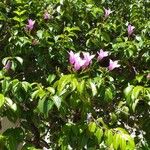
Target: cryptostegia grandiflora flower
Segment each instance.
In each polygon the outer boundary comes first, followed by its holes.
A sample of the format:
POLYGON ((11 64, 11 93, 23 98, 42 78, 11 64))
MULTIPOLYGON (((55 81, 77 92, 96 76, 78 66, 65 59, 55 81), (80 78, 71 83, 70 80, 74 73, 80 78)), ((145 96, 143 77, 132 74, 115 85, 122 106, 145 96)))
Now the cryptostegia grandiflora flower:
POLYGON ((129 24, 128 27, 127 31, 128 29, 128 36, 132 36, 131 35, 134 31, 135 27, 129 24))
POLYGON ((34 27, 35 21, 31 19, 28 19, 28 24, 26 26, 27 30, 31 31, 34 27))
POLYGON ((44 19, 46 20, 50 19, 50 14, 46 11, 44 14, 44 19))
POLYGON ((107 51, 103 51, 103 49, 99 49, 101 50, 98 52, 97 51, 98 57, 98 59, 99 61, 103 59, 103 58, 108 56, 108 52, 107 51))
POLYGON ((88 67, 92 62, 92 60, 94 57, 94 55, 91 55, 87 52, 83 52, 83 58, 80 57, 80 53, 73 53, 71 50, 69 53, 69 61, 72 66, 73 64, 74 69, 77 71, 81 69, 81 68, 84 69, 88 67))
POLYGON ((117 59, 116 61, 112 61, 110 58, 108 69, 111 71, 116 68, 120 67, 120 63, 119 65, 117 59))
POLYGON ((104 7, 104 10, 105 14, 104 15, 106 19, 112 12, 110 9, 105 9, 104 7))
POLYGON ((89 52, 83 52, 83 56, 84 56, 83 60, 85 60, 85 62, 83 66, 81 67, 86 68, 92 63, 92 59, 93 59, 95 55, 90 55, 89 52))

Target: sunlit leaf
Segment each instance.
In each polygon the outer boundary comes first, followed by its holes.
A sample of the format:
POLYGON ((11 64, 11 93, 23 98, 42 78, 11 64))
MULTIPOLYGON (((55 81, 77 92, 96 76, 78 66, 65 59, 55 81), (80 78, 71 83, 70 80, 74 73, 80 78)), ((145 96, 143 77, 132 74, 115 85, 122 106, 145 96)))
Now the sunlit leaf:
POLYGON ((2 107, 5 102, 5 98, 3 94, 0 94, 0 109, 2 107))
POLYGON ((57 107, 59 109, 61 105, 62 100, 61 97, 60 97, 56 95, 52 97, 52 99, 54 103, 57 107))

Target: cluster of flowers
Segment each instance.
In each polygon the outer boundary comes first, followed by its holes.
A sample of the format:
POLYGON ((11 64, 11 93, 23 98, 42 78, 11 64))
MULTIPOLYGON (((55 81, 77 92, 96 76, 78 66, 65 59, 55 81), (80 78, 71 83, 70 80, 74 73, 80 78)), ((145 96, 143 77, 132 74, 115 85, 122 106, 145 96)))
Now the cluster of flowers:
MULTIPOLYGON (((90 55, 89 52, 82 52, 83 56, 83 57, 84 58, 80 57, 80 53, 73 53, 71 50, 69 53, 69 61, 71 65, 72 65, 74 70, 77 71, 81 69, 85 69, 92 63, 92 59, 96 56, 94 55, 90 55)), ((117 60, 115 61, 114 61, 110 59, 109 61, 109 65, 108 68, 110 71, 116 68, 120 67, 120 65, 119 65, 117 60)), ((107 51, 103 51, 102 49, 98 52, 97 53, 98 55, 97 60, 100 61, 104 58, 107 57, 109 53, 107 51)))
MULTIPOLYGON (((128 30, 127 28, 128 33, 128 37, 131 36, 134 31, 135 27, 130 24, 128 24, 128 30)), ((109 17, 109 15, 114 11, 112 11, 109 9, 104 9, 105 13, 105 16, 104 14, 105 19, 109 17)))
MULTIPOLYGON (((34 28, 35 20, 29 19, 28 20, 28 25, 27 23, 26 28, 29 32, 30 31, 34 28)), ((129 24, 128 27, 127 32, 128 30, 128 36, 131 36, 134 31, 135 27, 129 24)), ((109 16, 113 11, 109 10, 111 9, 105 9, 104 7, 104 12, 105 12, 104 17, 106 20, 109 16)), ((51 16, 50 15, 47 11, 46 11, 43 16, 43 17, 45 20, 49 20, 51 16)))
MULTIPOLYGON (((35 20, 29 19, 28 20, 28 25, 27 23, 26 28, 29 32, 30 31, 34 28, 35 20)), ((46 11, 43 16, 44 20, 49 20, 51 18, 50 14, 46 11)))
MULTIPOLYGON (((95 55, 91 55, 87 52, 82 52, 83 56, 83 58, 80 57, 80 53, 78 53, 74 54, 71 50, 69 53, 70 56, 69 57, 70 64, 73 66, 74 70, 78 71, 79 70, 82 68, 82 69, 86 69, 92 62, 92 58, 93 59, 95 55)), ((110 71, 120 66, 118 63, 118 61, 114 61, 110 59, 108 68, 110 71)), ((108 52, 101 49, 98 53, 98 61, 101 61, 103 58, 108 56, 108 52)), ((35 20, 29 19, 28 20, 28 25, 27 23, 26 28, 29 32, 30 31, 34 28, 35 22, 35 20)), ((135 27, 130 24, 128 24, 127 33, 128 31, 128 37, 131 36, 134 31, 135 27)), ((104 7, 104 19, 107 19, 109 16, 113 11, 109 10, 111 9, 105 9, 104 7)), ((49 20, 51 17, 50 15, 46 10, 43 16, 44 21, 45 20, 49 20)), ((11 63, 12 62, 8 61, 5 66, 4 68, 9 70, 10 66, 11 68, 11 63)), ((147 76, 147 79, 150 79, 150 72, 147 76)))

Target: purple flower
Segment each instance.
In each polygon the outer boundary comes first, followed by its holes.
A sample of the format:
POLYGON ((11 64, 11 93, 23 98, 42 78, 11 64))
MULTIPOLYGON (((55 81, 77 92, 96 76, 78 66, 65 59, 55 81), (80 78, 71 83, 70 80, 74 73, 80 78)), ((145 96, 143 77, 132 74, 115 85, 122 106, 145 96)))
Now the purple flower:
POLYGON ((4 67, 5 70, 6 68, 7 72, 11 67, 12 63, 9 59, 4 67))
POLYGON ((111 13, 113 12, 109 9, 105 9, 104 7, 105 15, 104 15, 106 19, 110 14, 111 13))
POLYGON ((33 28, 35 23, 36 22, 31 19, 28 19, 28 24, 26 26, 27 30, 30 30, 30 32, 33 28))
POLYGON ((100 51, 96 53, 98 53, 98 60, 102 60, 103 58, 108 56, 108 52, 107 51, 103 51, 103 49, 100 49, 100 51))
POLYGON ((78 58, 77 56, 74 64, 74 69, 77 71, 84 65, 86 61, 82 59, 82 58, 78 56, 78 58))
POLYGON ((127 31, 128 29, 128 36, 130 36, 133 32, 135 28, 133 25, 132 27, 129 23, 128 27, 127 31))
POLYGON ((84 52, 83 55, 83 60, 80 56, 80 53, 73 53, 71 50, 69 53, 69 61, 72 66, 73 64, 73 66, 76 72, 77 71, 81 69, 81 68, 84 69, 91 63, 93 58, 94 58, 94 55, 90 55, 88 52, 84 52))
POLYGON ((47 12, 45 12, 44 15, 44 19, 46 20, 50 19, 50 14, 47 12))
POLYGON ((120 64, 119 66, 118 61, 112 61, 111 58, 109 64, 108 68, 110 71, 116 68, 120 67, 120 64))
POLYGON ((85 62, 83 66, 83 68, 85 68, 91 63, 93 58, 94 58, 95 55, 90 55, 89 52, 83 52, 83 56, 84 56, 83 60, 85 60, 85 62))
POLYGON ((69 53, 69 61, 71 65, 72 63, 72 66, 75 62, 79 54, 78 53, 74 54, 71 50, 69 53))

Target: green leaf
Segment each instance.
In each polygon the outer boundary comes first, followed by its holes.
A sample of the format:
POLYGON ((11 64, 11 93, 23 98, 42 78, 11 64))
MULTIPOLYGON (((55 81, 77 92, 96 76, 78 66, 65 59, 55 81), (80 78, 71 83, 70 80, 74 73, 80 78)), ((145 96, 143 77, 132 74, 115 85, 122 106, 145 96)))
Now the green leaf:
POLYGON ((52 87, 48 87, 46 88, 51 94, 55 94, 55 89, 52 87))
POLYGON ((5 66, 8 60, 12 60, 12 57, 6 57, 2 60, 2 64, 5 66))
POLYGON ((126 148, 126 140, 123 138, 121 138, 120 142, 120 146, 121 150, 125 150, 126 148))
POLYGON ((38 104, 37 109, 41 114, 42 112, 47 119, 48 115, 48 114, 51 109, 52 109, 53 105, 54 104, 52 100, 49 99, 45 96, 44 98, 39 100, 38 104))
POLYGON ((20 57, 15 57, 15 58, 22 66, 23 62, 23 59, 20 57))
POLYGON ((113 146, 115 150, 117 150, 119 148, 120 140, 120 135, 119 134, 115 134, 113 138, 113 146))
POLYGON ((18 10, 13 12, 19 16, 23 15, 24 13, 25 15, 26 10, 21 10, 23 11, 18 10))
POLYGON ((128 86, 124 91, 125 96, 128 97, 130 94, 134 86, 132 85, 128 85, 128 86))
POLYGON ((16 17, 11 18, 14 20, 20 23, 21 21, 20 17, 14 16, 16 17))
POLYGON ((65 26, 64 31, 72 32, 70 31, 80 31, 80 28, 79 27, 75 27, 69 28, 71 27, 66 27, 65 26))
POLYGON ((87 144, 88 140, 88 137, 85 135, 83 135, 81 139, 81 144, 80 142, 81 147, 83 147, 87 144))
POLYGON ((38 149, 34 147, 23 147, 23 149, 21 150, 40 150, 42 149, 38 149))
POLYGON ((4 94, 10 90, 11 84, 9 80, 5 79, 2 81, 2 93, 4 93, 4 94))
POLYGON ((131 102, 132 98, 131 100, 131 94, 134 87, 133 85, 128 85, 127 89, 126 87, 124 91, 125 97, 126 99, 128 104, 131 105, 132 101, 131 102))
POLYGON ((12 109, 13 111, 17 111, 17 107, 16 103, 15 103, 10 99, 11 98, 5 97, 6 103, 6 105, 12 109))
POLYGON ((2 134, 7 137, 7 143, 6 148, 7 146, 8 150, 16 150, 19 144, 19 143, 23 142, 24 137, 24 133, 22 129, 20 128, 12 128, 8 129, 2 134))
POLYGON ((97 7, 93 7, 91 10, 92 15, 95 17, 99 17, 99 15, 103 15, 103 10, 101 8, 97 7))
POLYGON ((35 97, 35 99, 39 97, 40 99, 44 97, 46 93, 42 88, 39 89, 34 91, 31 96, 33 100, 35 97))
POLYGON ((38 38, 41 39, 43 38, 43 34, 45 32, 41 30, 38 30, 37 33, 38 38))
POLYGON ((59 109, 61 105, 62 100, 61 97, 60 97, 56 95, 52 97, 51 97, 54 103, 57 107, 59 109))
POLYGON ((4 144, 5 146, 6 140, 7 138, 4 136, 0 134, 0 148, 3 150, 4 148, 4 144))
POLYGON ((101 128, 97 128, 97 129, 95 133, 96 138, 97 136, 98 143, 101 143, 101 141, 103 134, 103 130, 101 128))
POLYGON ((3 94, 0 94, 0 108, 4 105, 5 101, 5 98, 3 94))
POLYGON ((90 80, 89 84, 90 82, 90 86, 92 91, 92 93, 94 97, 97 93, 97 89, 95 84, 90 80))
POLYGON ((111 120, 110 124, 112 125, 117 122, 117 115, 114 113, 110 113, 111 120))
POLYGON ((132 100, 136 100, 138 97, 140 92, 143 92, 143 87, 141 86, 137 86, 133 88, 135 89, 132 90, 132 95, 131 96, 132 100))
POLYGON ((85 80, 82 80, 80 83, 79 85, 78 83, 77 90, 80 94, 84 94, 83 93, 85 89, 85 80))
POLYGON ((64 1, 65 0, 60 0, 60 4, 63 5, 64 1))
POLYGON ((14 62, 16 61, 10 61, 12 62, 11 67, 11 68, 14 72, 15 70, 17 66, 18 65, 14 62))
POLYGON ((105 91, 105 100, 107 100, 108 101, 113 99, 113 94, 111 88, 107 88, 105 91))
POLYGON ((74 75, 70 74, 71 75, 66 75, 62 76, 58 82, 58 94, 60 95, 64 89, 66 85, 70 83, 74 77, 74 75))
POLYGON ((52 74, 48 76, 47 80, 49 83, 50 84, 55 80, 56 76, 55 74, 52 74))
POLYGON ((133 112, 135 112, 135 109, 139 101, 139 99, 137 99, 133 102, 132 107, 133 112))
POLYGON ((94 122, 90 122, 90 124, 88 126, 89 131, 93 133, 95 132, 96 128, 96 123, 94 122))
POLYGON ((134 150, 135 149, 135 145, 134 140, 127 132, 125 129, 118 127, 120 128, 115 128, 115 130, 114 130, 116 133, 114 137, 113 145, 115 149, 116 148, 118 147, 119 144, 119 147, 122 149, 120 150, 124 150, 127 148, 125 147, 130 147, 131 150, 134 150))
POLYGON ((102 39, 107 42, 110 42, 110 38, 108 34, 106 32, 102 32, 102 39))
POLYGON ((6 5, 2 2, 0 2, 0 8, 6 8, 6 5))
POLYGON ((0 20, 5 21, 6 21, 6 15, 4 13, 0 12, 0 20))
POLYGON ((144 77, 144 75, 139 74, 136 76, 136 80, 140 83, 144 77))
POLYGON ((109 147, 112 143, 113 141, 113 134, 111 128, 110 130, 106 130, 105 133, 106 138, 107 137, 106 143, 109 147))
POLYGON ((30 91, 31 87, 30 83, 29 83, 25 81, 23 81, 22 84, 22 86, 27 93, 29 89, 30 91))
POLYGON ((78 82, 76 78, 73 78, 71 82, 72 87, 72 91, 73 91, 77 88, 79 83, 78 82))
POLYGON ((24 36, 25 37, 17 37, 19 38, 18 43, 18 45, 22 46, 21 47, 28 43, 30 43, 30 39, 29 38, 24 36))

